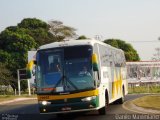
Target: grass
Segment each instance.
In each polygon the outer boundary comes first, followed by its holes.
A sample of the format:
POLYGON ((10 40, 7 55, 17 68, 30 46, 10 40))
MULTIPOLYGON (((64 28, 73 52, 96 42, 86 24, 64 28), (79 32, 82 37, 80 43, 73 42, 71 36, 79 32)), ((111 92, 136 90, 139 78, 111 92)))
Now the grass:
POLYGON ((146 96, 133 100, 133 103, 137 106, 145 108, 148 108, 156 110, 160 110, 160 95, 150 95, 146 96))
POLYGON ((24 95, 19 96, 9 95, 0 95, 0 102, 7 101, 19 98, 36 98, 36 95, 30 95, 32 96, 24 95))
POLYGON ((138 93, 160 93, 160 86, 149 86, 151 87, 143 86, 135 86, 133 87, 128 87, 129 94, 138 93))

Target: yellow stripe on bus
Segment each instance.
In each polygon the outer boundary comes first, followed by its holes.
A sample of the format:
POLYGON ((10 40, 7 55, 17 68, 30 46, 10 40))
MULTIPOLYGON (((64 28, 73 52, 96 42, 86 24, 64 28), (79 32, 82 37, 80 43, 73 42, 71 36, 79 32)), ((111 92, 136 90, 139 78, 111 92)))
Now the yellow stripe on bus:
POLYGON ((95 96, 99 94, 99 92, 97 88, 96 90, 94 90, 83 92, 71 94, 65 95, 37 95, 39 101, 48 100, 58 100, 68 98, 76 98, 80 97, 95 96))

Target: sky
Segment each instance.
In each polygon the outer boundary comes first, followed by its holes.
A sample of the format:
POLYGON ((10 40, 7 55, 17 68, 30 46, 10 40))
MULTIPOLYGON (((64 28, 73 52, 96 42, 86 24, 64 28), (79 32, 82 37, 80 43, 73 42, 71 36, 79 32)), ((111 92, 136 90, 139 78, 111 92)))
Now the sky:
POLYGON ((98 35, 102 36, 102 39, 108 39, 113 38, 120 39, 132 44, 137 51, 140 56, 141 60, 146 61, 151 60, 155 52, 156 54, 155 48, 160 47, 160 40, 157 39, 160 37, 160 0, 0 0, 0 31, 3 31, 7 27, 16 25, 21 22, 24 18, 37 18, 47 22, 51 20, 60 20, 66 25, 73 27, 77 29, 77 35, 84 35, 90 38, 94 38, 97 34, 98 35))

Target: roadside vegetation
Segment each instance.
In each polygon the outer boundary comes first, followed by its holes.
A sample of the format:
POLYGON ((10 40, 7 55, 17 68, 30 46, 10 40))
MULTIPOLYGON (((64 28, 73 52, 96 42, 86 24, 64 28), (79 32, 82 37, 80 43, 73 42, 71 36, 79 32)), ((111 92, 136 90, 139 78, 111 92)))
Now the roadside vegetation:
POLYGON ((160 86, 136 86, 132 87, 128 87, 128 93, 130 94, 134 94, 137 93, 135 94, 144 93, 160 93, 160 86))
MULTIPOLYGON (((77 30, 73 28, 65 25, 63 25, 63 23, 59 21, 51 21, 47 23, 41 20, 34 18, 25 18, 19 23, 15 26, 10 26, 8 27, 0 33, 0 84, 0 88, 6 86, 10 85, 11 86, 13 90, 18 89, 17 86, 17 69, 21 69, 26 67, 27 62, 28 58, 28 51, 35 49, 36 50, 39 46, 50 43, 58 41, 62 41, 64 39, 68 37, 72 37, 76 35, 75 31, 77 30)), ((28 81, 25 80, 21 81, 21 91, 25 91, 27 88, 27 82, 28 81)))
POLYGON ((160 110, 160 95, 149 95, 147 96, 146 96, 133 100, 133 102, 136 106, 146 108, 157 110, 160 110))

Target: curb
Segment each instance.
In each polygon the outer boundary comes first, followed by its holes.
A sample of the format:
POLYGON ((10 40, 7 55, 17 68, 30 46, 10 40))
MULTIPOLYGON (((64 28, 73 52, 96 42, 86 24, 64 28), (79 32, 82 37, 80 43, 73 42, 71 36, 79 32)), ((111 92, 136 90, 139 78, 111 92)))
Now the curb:
POLYGON ((141 107, 137 106, 132 102, 134 100, 130 100, 125 102, 124 103, 122 106, 123 108, 129 111, 130 111, 141 114, 160 114, 160 111, 158 110, 149 109, 148 107, 148 109, 146 108, 141 107))
POLYGON ((8 104, 9 103, 22 101, 29 100, 36 100, 38 98, 17 98, 15 99, 2 102, 0 102, 0 105, 8 104))
POLYGON ((129 100, 129 101, 124 102, 122 106, 123 108, 129 111, 141 114, 145 114, 145 113, 141 111, 137 111, 135 108, 137 107, 131 102, 133 100, 129 100), (132 108, 132 109, 131 110, 131 108, 132 108))

